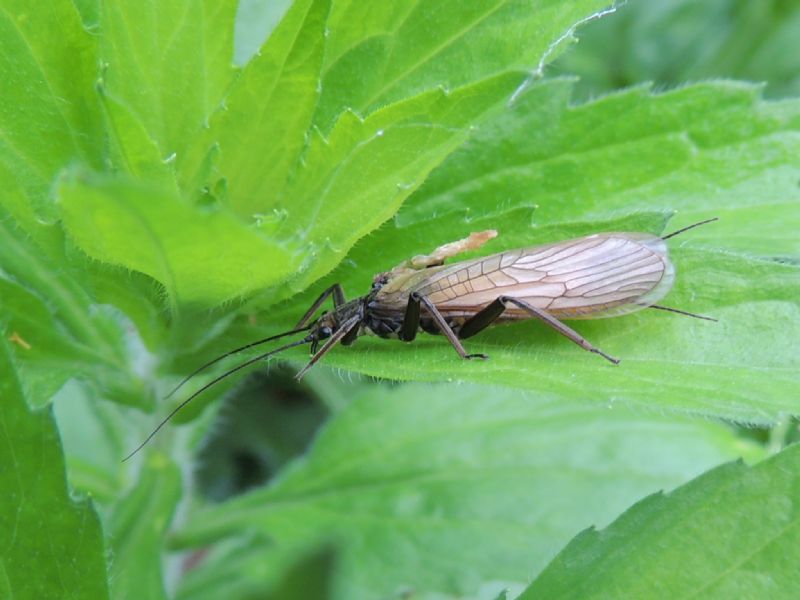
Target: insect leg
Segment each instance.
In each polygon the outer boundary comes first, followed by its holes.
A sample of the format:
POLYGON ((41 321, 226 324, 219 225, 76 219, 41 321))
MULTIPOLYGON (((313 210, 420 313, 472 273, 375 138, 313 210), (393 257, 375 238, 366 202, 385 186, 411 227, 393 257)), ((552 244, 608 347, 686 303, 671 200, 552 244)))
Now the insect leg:
POLYGON ((533 306, 522 300, 506 296, 501 296, 474 316, 462 326, 460 333, 463 337, 466 328, 466 336, 474 335, 487 326, 495 319, 511 304, 527 312, 532 316, 540 320, 587 351, 598 354, 613 363, 618 364, 619 360, 608 355, 592 345, 577 332, 546 312, 533 306), (471 325, 474 321, 476 325, 471 325))
POLYGON ((314 354, 307 365, 295 376, 295 380, 300 380, 313 365, 315 364, 349 333, 353 329, 357 327, 361 319, 361 315, 355 315, 341 325, 341 327, 329 338, 328 338, 319 351, 314 354))
POLYGON ((354 327, 350 329, 349 333, 342 338, 341 342, 343 346, 349 346, 353 344, 359 335, 359 327, 354 327))
POLYGON ((420 319, 420 303, 418 299, 414 299, 414 294, 411 294, 407 304, 401 329, 398 337, 403 341, 410 342, 415 339, 419 325, 420 319))
MULTIPOLYGON (((409 298, 409 303, 406 312, 408 316, 412 303, 416 305, 417 322, 414 327, 415 331, 418 323, 419 311, 419 305, 422 304, 433 319, 437 326, 447 338, 458 354, 465 359, 480 358, 485 359, 489 357, 484 354, 467 354, 463 346, 458 338, 434 304, 426 297, 412 291, 409 298)), ((402 327, 404 331, 406 327, 405 320, 402 327)))
POLYGON ((305 326, 308 321, 330 295, 333 295, 334 306, 337 307, 345 303, 345 298, 343 290, 339 283, 335 283, 321 293, 319 297, 315 300, 297 324, 294 329, 298 329, 305 326))
POLYGON ((475 335, 489 326, 505 311, 506 305, 498 298, 463 323, 458 332, 459 339, 466 339, 475 335))

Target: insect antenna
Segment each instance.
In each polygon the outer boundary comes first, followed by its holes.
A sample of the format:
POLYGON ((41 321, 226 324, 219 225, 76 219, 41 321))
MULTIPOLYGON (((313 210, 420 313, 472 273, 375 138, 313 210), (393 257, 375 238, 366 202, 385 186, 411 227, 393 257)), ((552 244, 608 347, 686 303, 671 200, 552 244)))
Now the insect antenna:
MULTIPOLYGON (((236 366, 210 381, 192 394, 169 413, 147 437, 147 438, 121 461, 124 463, 140 451, 158 432, 171 418, 196 397, 217 383, 231 375, 245 368, 270 356, 299 345, 311 342, 310 335, 304 338, 290 343, 265 353, 263 353, 236 366)), ((254 343, 236 350, 239 351, 264 341, 254 343)), ((223 356, 234 353, 233 351, 223 356)))
POLYGON ((229 351, 215 358, 194 370, 194 371, 182 379, 163 399, 166 400, 173 396, 180 388, 196 375, 225 358, 253 347, 279 339, 286 336, 308 330, 314 324, 282 333, 258 340, 229 351))
POLYGON ((705 224, 719 220, 718 216, 709 219, 698 222, 685 227, 671 233, 665 236, 662 236, 661 240, 666 240, 670 238, 694 228, 698 227, 705 224))

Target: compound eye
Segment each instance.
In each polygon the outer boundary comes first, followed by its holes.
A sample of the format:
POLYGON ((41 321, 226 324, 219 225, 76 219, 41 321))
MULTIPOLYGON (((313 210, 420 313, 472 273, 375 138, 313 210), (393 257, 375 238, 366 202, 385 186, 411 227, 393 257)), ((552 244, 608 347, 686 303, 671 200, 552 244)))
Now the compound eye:
POLYGON ((319 337, 323 339, 328 338, 333 334, 332 330, 330 327, 324 326, 326 327, 322 327, 319 331, 319 337))

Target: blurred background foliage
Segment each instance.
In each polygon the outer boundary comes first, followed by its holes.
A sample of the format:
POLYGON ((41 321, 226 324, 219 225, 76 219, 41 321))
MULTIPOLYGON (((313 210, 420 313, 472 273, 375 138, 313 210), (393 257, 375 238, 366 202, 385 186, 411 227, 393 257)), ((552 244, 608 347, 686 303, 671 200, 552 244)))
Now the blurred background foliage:
POLYGON ((765 83, 765 98, 779 98, 800 95, 800 53, 798 49, 798 32, 800 28, 800 3, 796 0, 706 0, 699 2, 688 0, 631 0, 620 6, 616 14, 588 24, 579 30, 580 43, 570 52, 557 59, 548 70, 548 74, 573 74, 581 77, 576 89, 576 98, 587 99, 646 81, 653 81, 658 89, 666 89, 685 84, 712 79, 727 78, 765 83))

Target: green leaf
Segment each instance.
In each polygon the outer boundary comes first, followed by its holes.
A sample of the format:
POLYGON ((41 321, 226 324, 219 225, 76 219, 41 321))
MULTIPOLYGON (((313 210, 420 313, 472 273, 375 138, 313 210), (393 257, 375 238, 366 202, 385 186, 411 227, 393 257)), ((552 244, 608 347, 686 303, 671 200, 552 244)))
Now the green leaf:
POLYGON ((581 533, 564 549, 519 599, 547 598, 565 599, 669 597, 736 598, 795 598, 800 584, 800 509, 800 445, 796 444, 752 468, 739 463, 723 465, 668 494, 657 494, 642 500, 603 531, 588 530, 581 533))
POLYGON ((3 0, 0 4, 0 70, 3 82, 3 96, 0 114, 0 205, 50 254, 58 253, 59 243, 57 233, 47 226, 58 219, 49 195, 52 178, 70 160, 78 160, 96 166, 100 164, 102 132, 100 114, 93 88, 96 64, 95 39, 84 30, 74 5, 68 0, 57 0, 35 7, 28 2, 16 0, 3 0))
POLYGON ((102 529, 90 501, 76 500, 71 497, 66 481, 60 441, 50 410, 29 411, 5 340, 0 338, 0 490, 0 529, 3 533, 3 543, 0 549, 0 595, 18 600, 49 598, 108 598, 102 529))
POLYGON ((123 469, 121 461, 138 436, 144 435, 143 428, 137 426, 142 419, 137 419, 128 411, 122 412, 118 405, 99 401, 98 395, 88 386, 72 380, 52 398, 52 406, 66 456, 68 480, 78 492, 91 496, 104 509, 126 491, 128 475, 123 469))
MULTIPOLYGON (((422 335, 412 344, 362 337, 354 347, 333 350, 324 360, 330 365, 381 377, 421 380, 464 380, 517 386, 572 399, 632 403, 761 423, 771 423, 780 412, 797 413, 795 391, 800 381, 800 357, 793 349, 800 334, 800 237, 800 190, 796 184, 800 162, 800 101, 763 102, 754 87, 728 83, 697 85, 657 96, 639 88, 587 104, 567 106, 571 83, 559 79, 529 89, 512 108, 494 116, 405 203, 394 221, 362 241, 333 273, 303 295, 262 318, 276 329, 288 329, 325 286, 339 280, 350 297, 369 291, 373 277, 410 257, 480 230, 497 229, 500 235, 478 254, 567 239, 601 231, 663 231, 668 213, 681 211, 668 230, 716 215, 721 220, 669 241, 678 281, 663 304, 719 318, 718 324, 648 310, 620 318, 576 323, 575 328, 594 345, 623 360, 617 368, 589 355, 539 323, 513 324, 485 332, 466 342, 467 351, 489 354, 489 361, 460 361, 445 340, 422 335), (770 351, 753 352, 769 339, 770 351)), ((241 328, 232 346, 246 338, 241 328)), ((251 328, 247 339, 262 337, 251 328)))
POLYGON ((185 0, 150 0, 134 3, 116 0, 102 2, 100 22, 101 32, 100 56, 103 63, 103 91, 128 118, 120 120, 112 119, 113 133, 124 152, 129 143, 136 147, 141 144, 141 127, 154 142, 163 160, 175 155, 181 156, 192 137, 196 135, 219 103, 232 79, 233 27, 236 5, 235 0, 194 2, 185 0))
POLYGON ((227 192, 224 203, 240 216, 250 219, 257 213, 269 213, 271 207, 282 195, 290 169, 294 167, 305 144, 307 132, 316 103, 325 37, 324 33, 330 0, 304 0, 295 2, 259 53, 245 68, 226 96, 224 104, 210 120, 210 124, 193 143, 185 160, 179 157, 186 189, 198 184, 214 189, 217 179, 224 179, 227 192), (203 163, 212 147, 215 154, 214 172, 210 183, 202 177, 203 163))
POLYGON ((330 547, 312 550, 301 549, 283 553, 279 556, 272 552, 269 562, 264 560, 264 554, 271 545, 268 541, 257 539, 250 536, 244 540, 236 540, 234 544, 224 543, 216 544, 202 557, 199 565, 187 573, 181 581, 177 596, 178 600, 214 600, 223 596, 238 598, 263 598, 269 600, 324 600, 335 597, 332 591, 332 585, 336 562, 336 555, 330 547))
POLYGON ((181 475, 178 467, 163 453, 154 452, 148 455, 134 487, 113 505, 105 521, 110 536, 114 559, 109 580, 114 598, 126 598, 139 597, 157 600, 168 597, 164 589, 161 554, 165 535, 182 495, 181 475))
POLYGON ((83 274, 70 268, 64 257, 50 257, 8 218, 0 207, 0 236, 4 242, 0 246, 0 307, 4 315, 3 332, 16 343, 16 356, 24 375, 25 390, 36 407, 45 404, 53 393, 70 377, 80 376, 89 381, 107 397, 128 404, 141 405, 151 401, 148 386, 130 366, 126 341, 119 315, 107 307, 97 307, 82 284, 86 284, 83 274))
POLYGON ((319 436, 311 452, 271 486, 196 513, 174 541, 181 547, 194 546, 246 532, 272 540, 278 547, 330 538, 341 542, 341 569, 336 579, 338 597, 351 599, 383 597, 404 587, 459 595, 477 589, 484 580, 523 583, 554 554, 560 545, 590 523, 605 523, 645 492, 680 484, 704 469, 748 450, 727 429, 708 423, 680 421, 613 408, 581 405, 494 388, 409 385, 390 391, 369 391, 342 410, 319 436))
POLYGON ((152 278, 140 273, 96 262, 87 265, 89 280, 88 285, 92 290, 94 296, 99 304, 109 304, 121 310, 136 326, 136 332, 151 351, 160 348, 166 344, 167 333, 171 323, 166 309, 168 302, 164 296, 162 286, 152 278))
POLYGON ((173 158, 164 158, 157 144, 146 129, 146 124, 125 104, 107 93, 103 86, 99 84, 98 89, 107 118, 108 128, 115 133, 109 137, 109 162, 138 179, 171 188, 176 188, 175 176, 172 167, 173 158))
POLYGON ((451 89, 510 70, 530 72, 556 56, 569 38, 568 32, 582 19, 608 6, 607 0, 580 0, 568 3, 551 0, 535 4, 526 1, 494 0, 488 2, 431 2, 408 1, 365 5, 361 2, 336 2, 329 23, 330 36, 326 48, 321 100, 314 122, 326 132, 346 108, 364 116, 382 106, 433 88, 451 89))
POLYGON ((403 202, 424 180, 427 175, 467 138, 470 125, 494 110, 503 99, 507 98, 520 81, 520 74, 510 73, 447 93, 440 91, 433 91, 387 107, 362 120, 350 112, 342 115, 327 141, 316 134, 301 166, 285 195, 293 200, 279 226, 278 236, 301 240, 310 246, 310 259, 288 284, 265 295, 268 301, 275 302, 305 288, 340 262, 355 242, 394 215, 403 202))
POLYGON ((121 178, 77 173, 61 181, 59 195, 66 227, 80 247, 91 256, 103 261, 146 273, 164 285, 175 303, 186 302, 218 303, 273 284, 291 274, 296 262, 290 251, 250 227, 245 226, 227 212, 207 210, 188 204, 167 189, 145 185, 121 178))
POLYGON ((262 198, 259 210, 279 216, 271 222, 257 218, 252 227, 244 226, 224 209, 195 207, 181 201, 166 187, 159 189, 102 178, 67 179, 60 189, 65 224, 76 243, 92 257, 146 273, 165 285, 175 303, 218 303, 273 286, 264 296, 264 302, 274 302, 302 289, 335 266, 356 241, 390 217, 430 171, 466 138, 470 125, 491 110, 519 84, 520 74, 508 74, 447 93, 435 91, 387 107, 363 121, 351 115, 341 119, 327 140, 315 135, 300 171, 277 203, 275 198, 262 198), (294 275, 287 286, 282 282, 290 275, 294 275))
POLYGON ((17 346, 17 358, 27 394, 39 405, 49 398, 69 379, 75 376, 77 372, 91 371, 94 377, 98 377, 98 364, 104 357, 89 347, 84 346, 63 332, 44 301, 23 287, 7 280, 0 279, 0 308, 4 316, 3 330, 6 338, 12 340, 17 346))
POLYGON ((766 102, 760 99, 758 86, 732 82, 701 84, 658 95, 641 86, 588 103, 569 107, 568 99, 574 85, 568 80, 555 80, 536 86, 519 96, 511 109, 500 114, 478 136, 437 170, 398 216, 398 222, 404 226, 429 218, 431 213, 464 213, 473 218, 520 206, 536 207, 535 224, 559 223, 577 219, 604 218, 638 210, 681 211, 684 221, 715 211, 722 221, 710 231, 692 233, 707 237, 717 232, 730 239, 727 247, 763 255, 800 252, 798 240, 778 227, 774 236, 754 235, 742 237, 740 220, 755 218, 758 225, 778 214, 792 216, 799 193, 794 172, 798 162, 794 153, 800 122, 800 102, 766 102))
POLYGON ((285 573, 277 588, 266 598, 276 600, 303 600, 310 598, 325 600, 332 597, 331 590, 331 582, 335 556, 331 550, 320 550, 301 562, 300 561, 285 573))
POLYGON ((0 117, 0 237, 0 263, 3 292, 0 304, 7 315, 4 332, 17 340, 17 356, 24 374, 24 386, 33 403, 40 406, 71 376, 92 374, 96 385, 110 397, 129 403, 141 403, 148 397, 139 380, 129 371, 121 326, 109 310, 97 308, 88 292, 82 267, 85 256, 73 262, 59 224, 51 190, 54 177, 68 163, 77 162, 98 167, 102 164, 103 136, 101 115, 94 89, 96 74, 96 39, 84 29, 74 4, 68 1, 55 1, 40 10, 32 10, 25 3, 6 1, 0 11, 0 72, 6 85, 0 117))
POLYGON ((141 404, 148 396, 137 377, 129 371, 121 326, 111 311, 93 304, 83 270, 84 256, 74 261, 60 227, 51 191, 53 179, 67 163, 76 162, 97 167, 102 164, 103 140, 102 120, 94 89, 96 74, 96 38, 85 31, 75 6, 70 1, 55 1, 40 10, 32 10, 25 3, 6 1, 0 11, 0 69, 4 83, 3 108, 0 112, 0 233, 0 275, 3 291, 0 301, 5 317, 4 333, 14 336, 19 361, 24 374, 24 386, 33 403, 41 406, 69 377, 91 373, 97 387, 116 400, 141 404))
POLYGON ((73 0, 73 3, 80 14, 85 27, 90 31, 95 31, 98 26, 100 8, 97 0, 73 0))

